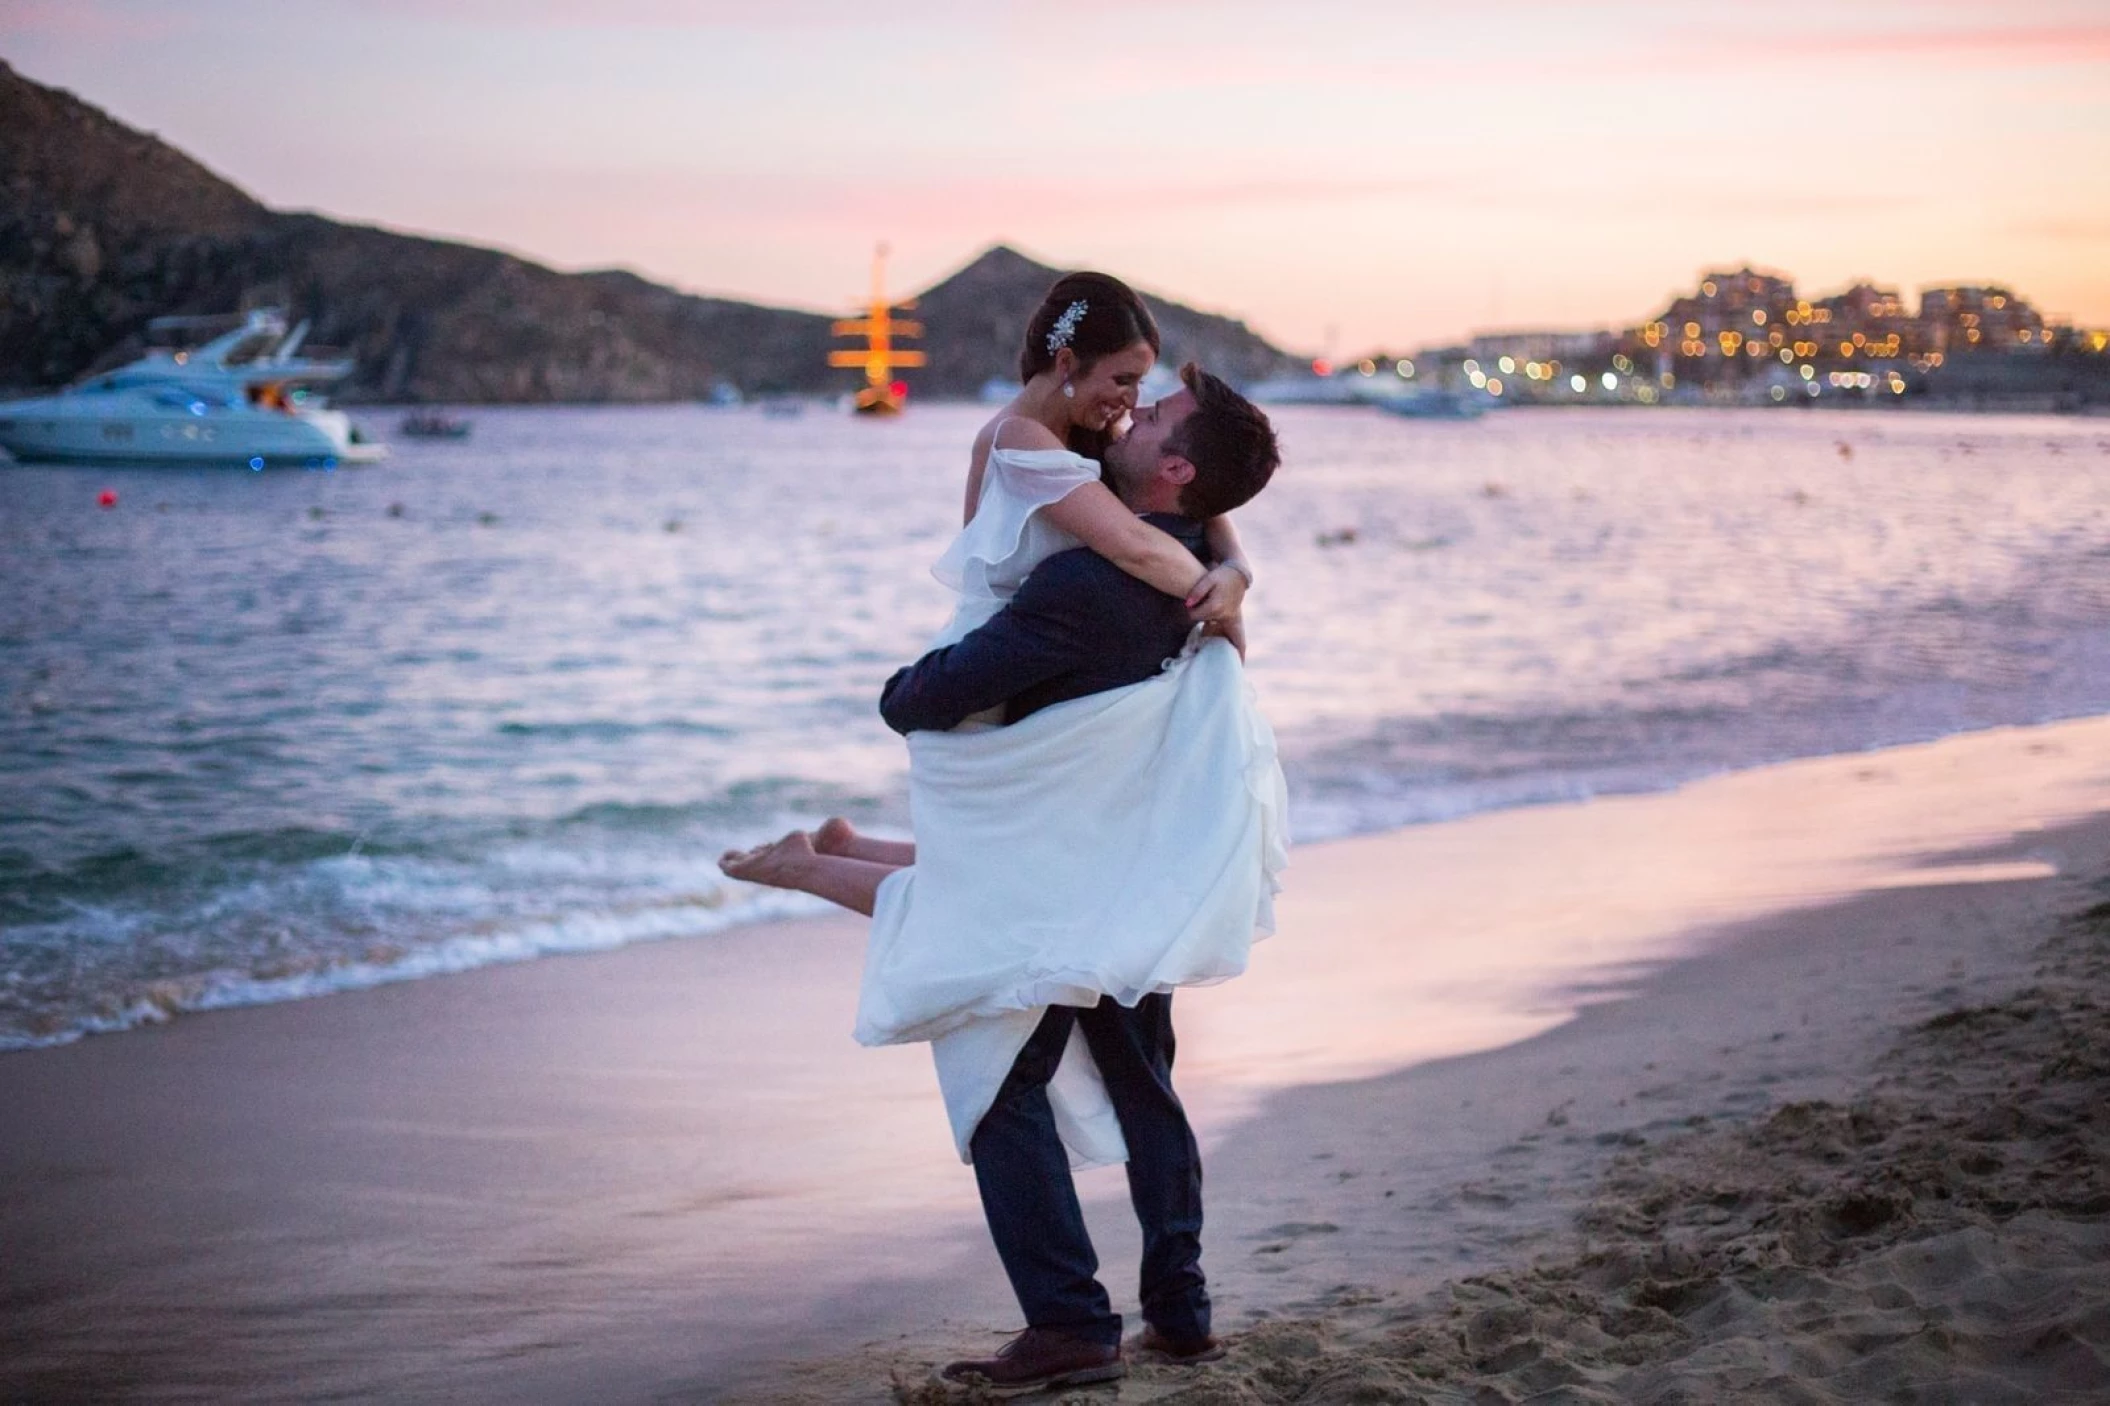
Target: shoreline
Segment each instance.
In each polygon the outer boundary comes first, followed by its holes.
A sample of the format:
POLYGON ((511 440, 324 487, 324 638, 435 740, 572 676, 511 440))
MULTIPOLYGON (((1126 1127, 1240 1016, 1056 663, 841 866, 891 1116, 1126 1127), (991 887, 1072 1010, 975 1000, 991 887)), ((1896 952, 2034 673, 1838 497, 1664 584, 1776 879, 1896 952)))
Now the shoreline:
MULTIPOLYGON (((611 940, 599 937, 535 943, 512 933, 457 937, 429 946, 410 948, 389 962, 357 961, 287 975, 211 972, 157 979, 122 1007, 30 1036, 0 1038, 0 1061, 19 1053, 65 1047, 86 1039, 137 1032, 208 1013, 306 1001, 524 963, 612 952, 669 942, 707 941, 728 932, 771 927, 787 922, 830 921, 833 916, 825 902, 775 890, 755 889, 737 903, 713 905, 714 920, 698 930, 611 940)), ((1362 830, 1323 833, 1292 847, 1292 856, 1344 844, 1383 840, 1423 829, 1459 825, 1502 814, 1667 796, 1726 778, 1806 764, 1820 764, 1998 734, 2085 723, 2110 714, 2084 714, 2020 724, 1994 724, 1933 737, 1728 766, 1627 789, 1618 787, 1581 796, 1551 796, 1503 801, 1462 813, 1362 830)))
MULTIPOLYGON (((1016 1313, 982 1237, 967 1173, 953 1160, 922 1050, 857 1050, 845 1037, 862 924, 831 918, 483 970, 308 1001, 228 1010, 0 1060, 0 1119, 16 1134, 0 1152, 0 1237, 12 1246, 0 1326, 36 1349, 0 1370, 0 1384, 53 1401, 193 1393, 234 1401, 346 1392, 399 1399, 684 1400, 813 1390, 846 1345, 871 1344, 828 1400, 886 1399, 885 1364, 978 1349, 1016 1313)), ((1904 984, 1928 1002, 1994 986, 2017 971, 2016 930, 2072 885, 2094 842, 2056 828, 2110 810, 2110 719, 2099 718, 1735 773, 1666 793, 1501 812, 1298 851, 1283 925, 1241 982, 1181 995, 1182 1078, 1212 1172, 1209 1266, 1227 1329, 1493 1266, 1548 1241, 1627 1134, 1655 1138, 1633 1099, 1668 1118, 1759 1111, 1872 1054, 1904 984), (1889 947, 1857 979, 1824 915, 1853 910, 1939 930, 1889 947), (1741 1042, 1718 1040, 1635 1088, 1613 1089, 1672 1032, 1771 1021, 1741 1042), (1810 1002, 1837 1055, 1812 1069, 1772 1012, 1810 1002), (1371 1122, 1372 1091, 1407 1091, 1394 1117, 1371 1122), (1365 1225, 1350 1214, 1366 1194, 1377 1209, 1415 1213, 1365 1225)), ((1132 1311, 1117 1173, 1082 1183, 1118 1307, 1132 1311)))

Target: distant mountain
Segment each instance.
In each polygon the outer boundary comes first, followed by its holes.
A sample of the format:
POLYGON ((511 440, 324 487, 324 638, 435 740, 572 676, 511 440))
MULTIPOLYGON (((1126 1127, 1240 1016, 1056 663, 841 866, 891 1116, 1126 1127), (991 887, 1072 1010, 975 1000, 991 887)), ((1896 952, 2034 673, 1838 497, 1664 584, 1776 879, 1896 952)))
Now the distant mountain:
MULTIPOLYGON (((311 343, 337 347, 354 359, 358 371, 340 390, 341 399, 422 402, 639 402, 702 398, 723 382, 750 393, 848 390, 856 374, 827 368, 829 316, 684 294, 619 270, 567 275, 499 251, 272 210, 159 139, 127 127, 70 94, 34 83, 0 65, 0 386, 50 386, 138 354, 149 318, 274 305, 313 321, 311 343)), ((928 370, 906 374, 917 395, 970 395, 988 379, 1014 377, 1022 323, 1059 272, 997 247, 923 294, 917 316, 927 325, 928 370)), ((1287 359, 1238 323, 1153 298, 1172 360, 1195 355, 1235 379, 1269 373, 1287 359)))
MULTIPOLYGON (((928 335, 916 344, 926 350, 930 361, 912 383, 921 395, 966 396, 993 378, 1015 383, 1025 323, 1062 270, 1041 264, 1000 244, 920 295, 913 316, 927 325, 928 335)), ((1187 359, 1197 360, 1231 381, 1248 381, 1289 371, 1294 361, 1235 320, 1197 311, 1143 290, 1164 338, 1161 360, 1175 368, 1187 359)))
POLYGON ((0 383, 28 385, 67 381, 100 363, 136 355, 150 317, 274 305, 314 321, 311 342, 340 347, 358 364, 345 398, 440 401, 649 401, 704 396, 721 379, 752 388, 821 389, 830 384, 824 365, 829 320, 821 315, 684 295, 621 272, 565 275, 501 252, 270 210, 178 151, 63 92, 37 85, 0 63, 0 182, 9 196, 0 210, 0 383))

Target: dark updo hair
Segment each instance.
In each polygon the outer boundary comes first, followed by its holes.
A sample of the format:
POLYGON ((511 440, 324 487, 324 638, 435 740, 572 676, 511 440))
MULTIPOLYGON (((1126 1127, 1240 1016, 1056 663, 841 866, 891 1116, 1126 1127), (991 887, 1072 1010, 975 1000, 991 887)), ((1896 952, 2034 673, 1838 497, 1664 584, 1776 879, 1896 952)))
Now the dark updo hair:
MULTIPOLYGON (((1102 358, 1145 341, 1155 356, 1162 348, 1158 326, 1144 302, 1128 285, 1111 276, 1095 272, 1074 272, 1057 279, 1027 323, 1018 371, 1022 385, 1053 365, 1057 357, 1047 344, 1050 333, 1074 302, 1083 301, 1087 308, 1074 324, 1067 343, 1084 372, 1102 358)), ((1085 457, 1100 458, 1111 439, 1110 433, 1077 427, 1069 435, 1069 448, 1085 457)))
POLYGON ((1181 378, 1197 404, 1163 444, 1164 451, 1186 458, 1195 468, 1194 476, 1181 490, 1181 511, 1190 518, 1205 519, 1225 514, 1245 504, 1267 485, 1280 463, 1279 445, 1272 425, 1265 413, 1218 378, 1190 362, 1181 368, 1181 378))

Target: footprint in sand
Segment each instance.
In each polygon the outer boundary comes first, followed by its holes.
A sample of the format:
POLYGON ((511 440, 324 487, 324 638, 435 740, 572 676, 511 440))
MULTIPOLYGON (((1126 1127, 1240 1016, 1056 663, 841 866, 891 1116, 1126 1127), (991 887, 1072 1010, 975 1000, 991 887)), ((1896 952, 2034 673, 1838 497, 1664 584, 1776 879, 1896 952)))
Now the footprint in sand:
POLYGON ((1514 1198, 1505 1191, 1484 1185, 1467 1184, 1459 1187, 1458 1198, 1467 1205, 1500 1210, 1511 1208, 1515 1203, 1514 1198))
POLYGON ((1341 1228, 1332 1222, 1309 1222, 1291 1221, 1278 1224, 1258 1233, 1257 1238, 1296 1240, 1311 1235, 1337 1233, 1341 1228))
MULTIPOLYGON (((1251 1253, 1255 1256, 1278 1256, 1294 1248, 1299 1240, 1312 1235, 1338 1233, 1340 1226, 1329 1222, 1292 1222, 1280 1223, 1261 1232, 1256 1238, 1266 1237, 1267 1243, 1256 1246, 1251 1253)), ((1284 1273, 1290 1268, 1286 1263, 1275 1262, 1255 1265, 1255 1273, 1284 1273)))

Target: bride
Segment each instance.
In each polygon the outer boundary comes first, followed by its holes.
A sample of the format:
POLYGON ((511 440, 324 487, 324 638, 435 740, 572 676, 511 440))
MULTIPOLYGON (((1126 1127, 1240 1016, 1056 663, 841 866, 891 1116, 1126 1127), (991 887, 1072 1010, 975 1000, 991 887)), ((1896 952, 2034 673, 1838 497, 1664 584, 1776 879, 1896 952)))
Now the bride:
MULTIPOLYGON (((1272 739, 1236 659, 1244 646, 1240 606, 1253 576, 1228 515, 1207 518, 1208 568, 1174 537, 1143 520, 1101 481, 1101 468, 1161 347, 1155 320, 1132 289, 1105 274, 1073 273, 1056 282, 1028 323, 1020 364, 1021 392, 977 434, 966 483, 964 528, 934 570, 959 595, 953 617, 930 648, 952 645, 995 616, 1043 559, 1081 545, 1188 606, 1201 636, 1156 679, 1050 707, 1005 727, 1000 708, 944 733, 909 733, 915 845, 861 836, 843 819, 720 860, 730 877, 809 892, 874 918, 856 1032, 863 1044, 931 1040, 961 1156, 1004 1075, 1048 1004, 1091 1005, 1107 994, 1128 1005, 1152 992, 1237 975, 1254 934, 1271 930, 1274 875, 1284 866, 1283 790, 1272 739), (1130 801, 1125 794, 1207 799, 1198 815, 1130 801), (1136 876, 1135 855, 1169 850, 1169 863, 1136 876)), ((1064 1139, 1078 1162, 1120 1161, 1122 1137, 1079 1037, 1049 1089, 1064 1139)))

